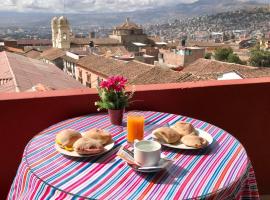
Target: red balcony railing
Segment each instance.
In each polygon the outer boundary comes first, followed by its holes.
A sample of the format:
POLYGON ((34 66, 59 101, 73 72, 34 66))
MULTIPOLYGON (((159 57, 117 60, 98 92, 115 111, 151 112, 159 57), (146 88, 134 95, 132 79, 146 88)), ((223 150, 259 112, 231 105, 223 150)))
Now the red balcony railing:
MULTIPOLYGON (((259 79, 225 81, 212 81, 192 83, 168 84, 140 86, 136 86, 135 102, 129 109, 162 111, 163 112, 174 113, 184 115, 203 120, 216 125, 226 130, 240 140, 245 147, 250 157, 254 167, 259 187, 261 194, 270 194, 270 175, 268 172, 270 168, 270 152, 268 148, 270 139, 270 78, 261 78, 259 79)), ((0 197, 5 197, 13 180, 25 146, 31 138, 42 130, 55 123, 68 118, 91 113, 96 112, 94 104, 98 97, 95 89, 71 90, 28 93, 0 94, 0 107, 1 113, 0 117, 1 127, 0 131, 1 137, 2 158, 0 175, 1 179, 0 184, 0 197)))

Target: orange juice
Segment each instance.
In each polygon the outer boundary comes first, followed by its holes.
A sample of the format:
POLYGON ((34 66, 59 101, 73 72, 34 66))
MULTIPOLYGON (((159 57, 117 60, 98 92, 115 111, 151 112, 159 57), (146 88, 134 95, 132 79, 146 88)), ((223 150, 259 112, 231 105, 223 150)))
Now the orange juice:
POLYGON ((127 131, 128 129, 127 140, 128 142, 133 143, 135 139, 139 140, 143 140, 144 136, 144 116, 137 114, 129 114, 127 117, 127 131))

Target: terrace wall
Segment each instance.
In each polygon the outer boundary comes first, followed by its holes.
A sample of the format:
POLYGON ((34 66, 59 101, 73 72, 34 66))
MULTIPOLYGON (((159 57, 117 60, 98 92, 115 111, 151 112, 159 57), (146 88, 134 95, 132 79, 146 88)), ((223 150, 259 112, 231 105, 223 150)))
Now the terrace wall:
MULTIPOLYGON (((239 139, 246 149, 254 167, 261 194, 270 194, 270 160, 269 162, 270 152, 268 148, 270 139, 270 78, 227 81, 218 81, 176 84, 165 84, 159 85, 137 86, 137 91, 135 97, 136 100, 141 100, 132 105, 131 109, 149 110, 180 114, 203 120, 216 125, 226 130, 239 139)), ((33 136, 49 126, 68 118, 91 113, 96 112, 94 104, 98 97, 95 89, 70 90, 28 93, 4 94, 0 94, 0 107, 1 113, 0 117, 1 127, 0 132, 3 151, 0 174, 1 179, 0 184, 0 195, 1 199, 6 196, 20 162, 24 148, 27 143, 33 136)))

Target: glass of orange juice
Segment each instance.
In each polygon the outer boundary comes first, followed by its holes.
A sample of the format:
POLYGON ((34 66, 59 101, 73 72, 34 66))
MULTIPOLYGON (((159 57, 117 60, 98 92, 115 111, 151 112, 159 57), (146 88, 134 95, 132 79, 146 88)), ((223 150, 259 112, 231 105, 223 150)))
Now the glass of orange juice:
POLYGON ((134 140, 143 140, 144 136, 144 116, 138 113, 129 113, 127 116, 127 132, 128 130, 127 137, 127 141, 130 143, 134 143, 134 140))

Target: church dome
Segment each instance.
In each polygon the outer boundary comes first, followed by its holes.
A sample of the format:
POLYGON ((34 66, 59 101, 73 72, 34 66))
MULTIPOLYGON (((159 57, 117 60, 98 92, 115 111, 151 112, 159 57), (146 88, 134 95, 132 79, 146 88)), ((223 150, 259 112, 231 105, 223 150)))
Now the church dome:
POLYGON ((126 20, 126 22, 125 22, 119 26, 116 27, 116 29, 133 30, 136 29, 141 29, 138 25, 133 22, 132 23, 128 17, 126 20))

